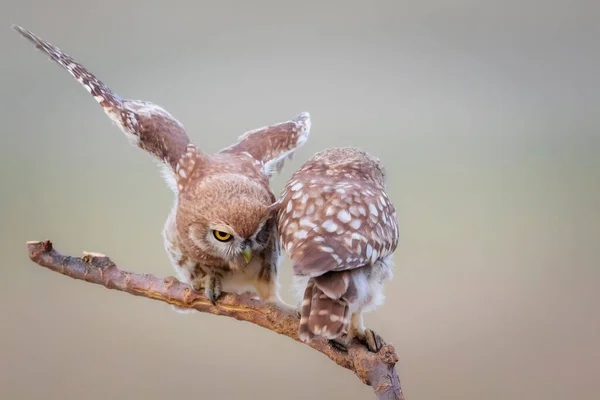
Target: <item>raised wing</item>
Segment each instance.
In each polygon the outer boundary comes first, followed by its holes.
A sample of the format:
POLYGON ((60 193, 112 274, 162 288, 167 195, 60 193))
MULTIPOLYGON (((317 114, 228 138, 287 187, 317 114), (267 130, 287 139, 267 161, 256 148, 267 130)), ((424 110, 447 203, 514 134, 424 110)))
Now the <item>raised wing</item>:
POLYGON ((12 25, 14 29, 34 44, 39 49, 64 68, 88 91, 101 106, 105 112, 120 128, 132 144, 146 151, 170 167, 171 171, 175 170, 178 161, 185 152, 190 140, 183 125, 162 107, 146 101, 122 99, 82 65, 53 45, 41 39, 31 32, 17 25, 12 25))
POLYGON ((223 153, 248 153, 257 160, 263 163, 265 172, 267 176, 271 177, 280 171, 283 166, 286 157, 291 158, 295 152, 306 142, 310 132, 311 122, 309 112, 303 112, 290 121, 283 122, 249 131, 240 136, 237 143, 222 150, 223 153))

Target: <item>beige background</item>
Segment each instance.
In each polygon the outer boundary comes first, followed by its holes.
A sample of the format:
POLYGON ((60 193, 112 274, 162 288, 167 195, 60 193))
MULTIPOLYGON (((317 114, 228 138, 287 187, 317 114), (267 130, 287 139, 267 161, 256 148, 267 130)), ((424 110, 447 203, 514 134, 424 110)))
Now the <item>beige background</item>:
MULTIPOLYGON (((15 399, 359 399, 372 399, 371 390, 321 355, 286 338, 245 323, 209 315, 178 315, 164 304, 108 290, 47 271, 28 261, 24 241, 51 238, 61 252, 77 255, 83 250, 105 252, 123 268, 165 276, 173 274, 162 246, 161 229, 173 199, 148 155, 132 147, 82 88, 9 28, 17 22, 72 54, 123 96, 155 101, 181 119, 200 148, 212 153, 232 143, 244 131, 288 119, 302 111, 310 111, 314 127, 309 141, 273 184, 278 193, 295 168, 318 150, 335 145, 358 145, 380 157, 388 167, 390 192, 398 209, 402 237, 395 278, 387 287, 387 303, 365 321, 396 347, 401 359, 398 368, 408 400, 445 399, 598 399, 600 395, 600 249, 600 96, 599 3, 594 1, 552 2, 535 1, 323 2, 230 2, 18 1, 3 2, 0 19, 0 117, 3 127, 0 137, 0 249, 3 277, 0 281, 0 399, 15 399)), ((290 283, 290 263, 283 262, 283 289, 290 283)))

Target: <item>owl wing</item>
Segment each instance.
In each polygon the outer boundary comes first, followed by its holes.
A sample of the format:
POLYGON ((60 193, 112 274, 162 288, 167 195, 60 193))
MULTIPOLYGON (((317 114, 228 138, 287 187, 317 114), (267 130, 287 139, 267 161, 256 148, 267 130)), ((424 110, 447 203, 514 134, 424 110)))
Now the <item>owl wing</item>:
POLYGON ((394 207, 382 188, 375 184, 368 183, 364 181, 326 182, 316 179, 301 181, 292 180, 283 193, 279 211, 281 241, 286 244, 286 250, 294 264, 294 274, 303 276, 316 277, 334 271, 347 271, 370 264, 393 253, 398 243, 398 226, 394 207))
POLYGON ((309 112, 303 112, 298 115, 292 120, 263 127, 247 132, 240 136, 237 143, 222 150, 223 153, 247 153, 257 160, 263 163, 265 174, 270 177, 274 176, 276 172, 279 172, 283 166, 286 157, 292 157, 295 152, 306 142, 310 132, 311 122, 309 112))
POLYGON ((41 39, 31 32, 19 26, 12 27, 24 37, 35 44, 36 48, 46 53, 49 57, 67 70, 94 98, 102 107, 107 115, 119 126, 122 131, 134 145, 148 152, 164 163, 174 171, 179 160, 185 152, 190 140, 183 125, 168 112, 161 107, 147 101, 129 100, 121 98, 82 65, 53 45, 41 39))

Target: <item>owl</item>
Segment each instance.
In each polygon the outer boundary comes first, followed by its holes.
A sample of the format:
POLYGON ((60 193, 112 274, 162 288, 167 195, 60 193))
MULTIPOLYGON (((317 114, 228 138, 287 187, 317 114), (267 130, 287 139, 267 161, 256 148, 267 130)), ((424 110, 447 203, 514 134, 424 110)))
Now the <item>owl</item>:
POLYGON ((355 338, 365 343, 370 350, 376 352, 383 345, 383 341, 374 331, 364 328, 363 313, 373 310, 384 302, 383 284, 386 279, 391 279, 393 264, 392 256, 398 244, 399 235, 396 211, 386 192, 385 171, 381 162, 366 152, 355 147, 339 147, 318 152, 294 173, 283 190, 277 205, 277 221, 281 243, 293 264, 294 281, 301 297, 299 336, 305 343, 316 337, 326 338, 345 348, 355 338))
POLYGON ((134 146, 146 151, 154 158, 162 169, 167 184, 174 193, 174 202, 163 229, 164 245, 169 258, 180 280, 188 284, 196 292, 203 292, 214 305, 222 292, 248 293, 293 312, 297 309, 285 303, 279 295, 278 271, 281 254, 273 205, 277 199, 270 188, 270 180, 283 166, 284 160, 291 157, 306 141, 310 131, 311 121, 308 113, 301 113, 291 120, 263 127, 243 134, 236 143, 212 155, 202 152, 190 139, 182 123, 161 107, 148 101, 122 99, 82 65, 56 47, 19 26, 12 27, 71 74, 93 97, 134 146))

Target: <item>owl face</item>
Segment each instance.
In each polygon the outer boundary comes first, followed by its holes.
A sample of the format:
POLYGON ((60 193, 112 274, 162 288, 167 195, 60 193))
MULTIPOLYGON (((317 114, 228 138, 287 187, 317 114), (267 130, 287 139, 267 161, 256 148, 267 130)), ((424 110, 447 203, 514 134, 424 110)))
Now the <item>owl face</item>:
POLYGON ((188 237, 192 245, 202 252, 226 261, 235 268, 243 268, 250 260, 253 254, 262 252, 268 245, 275 226, 274 214, 269 207, 274 200, 264 189, 258 193, 258 187, 249 180, 240 179, 235 176, 223 176, 219 179, 208 179, 201 181, 194 187, 182 194, 178 209, 178 223, 184 230, 181 234, 188 237))
POLYGON ((220 220, 214 221, 205 221, 204 222, 191 224, 189 228, 189 236, 191 240, 198 249, 211 255, 227 261, 241 268, 250 261, 252 254, 259 253, 265 249, 269 241, 271 234, 272 224, 270 220, 260 221, 254 224, 254 230, 250 235, 246 235, 238 233, 233 225, 227 224, 220 220))

